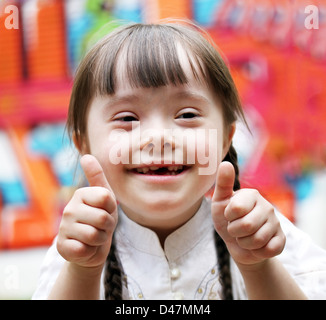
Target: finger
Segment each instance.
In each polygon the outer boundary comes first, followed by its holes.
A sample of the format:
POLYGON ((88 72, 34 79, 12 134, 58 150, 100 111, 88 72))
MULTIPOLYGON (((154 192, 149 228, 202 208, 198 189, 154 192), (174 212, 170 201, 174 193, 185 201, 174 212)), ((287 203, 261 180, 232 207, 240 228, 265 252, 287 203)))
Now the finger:
POLYGON ((106 178, 102 168, 100 164, 96 158, 93 155, 87 154, 83 156, 82 156, 80 160, 81 165, 87 179, 90 186, 94 186, 103 187, 108 189, 112 191, 112 190, 106 178))
POLYGON ((259 249, 253 250, 251 251, 253 255, 260 259, 271 258, 280 254, 283 250, 286 242, 285 235, 279 230, 270 240, 265 246, 259 249))
MULTIPOLYGON (((77 190, 75 193, 76 197, 79 197, 81 203, 95 208, 100 208, 107 211, 107 212, 111 214, 115 211, 117 207, 117 203, 114 195, 111 191, 106 188, 102 187, 85 187, 87 188, 82 188, 77 190)), ((79 207, 78 210, 80 209, 79 207)))
POLYGON ((72 239, 66 238, 63 240, 59 238, 58 237, 57 245, 57 249, 60 254, 65 260, 73 262, 78 262, 85 259, 85 257, 93 256, 99 248, 95 246, 90 246, 83 243, 75 239, 72 239))
POLYGON ((100 230, 90 225, 81 223, 76 223, 66 231, 66 237, 69 239, 74 239, 79 241, 87 245, 92 246, 99 246, 105 244, 108 240, 108 236, 106 232, 102 230, 100 230))
POLYGON ((105 210, 98 208, 93 208, 94 212, 90 212, 89 207, 90 206, 84 205, 82 206, 85 207, 81 209, 77 222, 87 224, 92 226, 100 230, 102 230, 106 232, 113 231, 116 224, 115 218, 105 210))
POLYGON ((261 209, 258 207, 256 207, 246 215, 241 218, 232 221, 228 223, 227 229, 229 233, 232 237, 244 237, 249 236, 255 233, 265 224, 268 219, 268 217, 262 214, 261 213, 261 209))
POLYGON ((230 222, 243 217, 249 214, 255 207, 257 203, 257 194, 259 194, 256 190, 252 189, 241 189, 234 193, 227 206, 225 209, 225 215, 226 219, 230 222))
POLYGON ((270 224, 266 223, 253 234, 249 236, 241 237, 237 237, 237 242, 241 248, 250 250, 254 250, 259 249, 265 247, 268 243, 273 237, 275 235, 276 231, 270 224))
MULTIPOLYGON (((70 224, 76 223, 81 223, 88 224, 96 228, 104 231, 108 231, 114 229, 116 222, 116 218, 114 214, 109 214, 108 209, 104 209, 100 207, 93 207, 89 205, 84 203, 80 203, 77 208, 68 204, 65 208, 63 212, 63 217, 62 224, 64 220, 65 221, 70 224), (78 216, 74 215, 74 211, 78 210, 78 216)), ((113 210, 114 213, 116 207, 114 203, 113 210)))
POLYGON ((225 161, 220 164, 218 168, 216 181, 215 188, 212 199, 212 201, 223 201, 232 197, 233 193, 233 188, 235 177, 235 171, 233 165, 229 162, 225 161))

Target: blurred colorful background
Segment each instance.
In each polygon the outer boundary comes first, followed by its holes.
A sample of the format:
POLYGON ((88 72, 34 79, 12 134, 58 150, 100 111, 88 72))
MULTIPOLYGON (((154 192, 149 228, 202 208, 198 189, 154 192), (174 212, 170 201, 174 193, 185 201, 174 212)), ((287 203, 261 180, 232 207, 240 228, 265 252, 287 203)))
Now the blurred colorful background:
POLYGON ((75 69, 94 35, 109 30, 100 28, 110 21, 115 21, 109 28, 128 22, 154 22, 161 18, 176 17, 194 20, 208 31, 227 59, 241 96, 251 133, 239 122, 235 143, 239 155, 242 186, 256 188, 301 229, 308 233, 318 244, 326 248, 326 50, 326 0, 315 1, 297 0, 164 0, 0 0, 0 299, 28 299, 32 294, 41 262, 58 229, 61 213, 78 178, 77 154, 73 148, 65 131, 65 121, 75 69))

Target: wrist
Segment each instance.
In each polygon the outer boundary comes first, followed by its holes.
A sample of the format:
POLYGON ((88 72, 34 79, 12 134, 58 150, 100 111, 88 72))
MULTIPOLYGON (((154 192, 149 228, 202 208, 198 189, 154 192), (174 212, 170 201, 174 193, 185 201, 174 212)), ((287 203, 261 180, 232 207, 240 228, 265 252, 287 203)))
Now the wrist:
POLYGON ((67 271, 72 277, 77 278, 81 280, 87 281, 88 280, 94 281, 94 279, 99 278, 100 278, 102 273, 103 267, 103 265, 98 266, 94 267, 87 267, 79 265, 75 263, 70 262, 66 262, 66 266, 65 266, 67 271))
POLYGON ((48 298, 57 300, 58 299, 63 300, 67 299, 80 300, 92 300, 100 298, 100 289, 101 277, 103 266, 93 267, 86 267, 70 262, 66 261, 52 289, 48 298))
POLYGON ((259 299, 281 300, 306 299, 305 295, 288 272, 277 258, 273 257, 252 265, 245 265, 237 264, 245 283, 248 298, 256 300, 259 299))
POLYGON ((240 272, 243 274, 249 274, 254 273, 252 274, 262 273, 266 272, 269 268, 277 262, 275 258, 267 258, 257 263, 251 264, 246 264, 236 263, 240 272))

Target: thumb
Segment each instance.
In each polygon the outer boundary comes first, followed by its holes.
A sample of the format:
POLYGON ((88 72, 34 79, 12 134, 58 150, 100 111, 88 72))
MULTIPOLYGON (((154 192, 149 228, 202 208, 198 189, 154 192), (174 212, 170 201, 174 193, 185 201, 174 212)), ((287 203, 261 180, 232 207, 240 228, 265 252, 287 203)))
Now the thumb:
POLYGON ((100 164, 96 158, 92 155, 88 154, 81 156, 80 163, 82 168, 84 172, 90 186, 95 187, 95 186, 99 187, 103 187, 108 189, 112 191, 110 186, 106 178, 102 168, 100 164))
POLYGON ((216 181, 215 188, 212 199, 212 201, 221 201, 229 199, 234 194, 233 189, 235 178, 235 171, 233 165, 229 162, 225 161, 220 164, 218 168, 216 181))
POLYGON ((215 188, 212 198, 212 216, 215 228, 226 244, 227 243, 233 240, 229 234, 227 230, 228 222, 225 217, 224 213, 225 209, 234 193, 233 188, 235 177, 235 171, 233 165, 229 162, 224 161, 220 164, 218 168, 216 181, 215 188))

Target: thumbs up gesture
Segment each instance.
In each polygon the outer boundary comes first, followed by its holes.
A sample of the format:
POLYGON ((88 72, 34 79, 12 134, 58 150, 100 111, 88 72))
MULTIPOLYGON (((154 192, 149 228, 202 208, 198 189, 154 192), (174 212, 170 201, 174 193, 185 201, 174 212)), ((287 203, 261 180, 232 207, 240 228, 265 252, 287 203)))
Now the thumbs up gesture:
POLYGON ((84 155, 81 159, 81 164, 90 187, 81 188, 77 190, 70 201, 64 209, 57 240, 57 248, 59 253, 68 261, 84 267, 100 267, 104 265, 111 246, 112 236, 117 223, 117 205, 115 196, 104 174, 102 167, 95 157, 91 155, 84 155))
POLYGON ((234 192, 233 187, 235 176, 235 172, 232 164, 228 162, 222 162, 218 168, 215 188, 212 200, 212 215, 216 231, 217 231, 224 241, 233 259, 239 267, 244 266, 256 265, 265 260, 281 253, 285 244, 285 237, 275 214, 273 206, 259 194, 258 190, 248 189, 242 189, 234 192))

